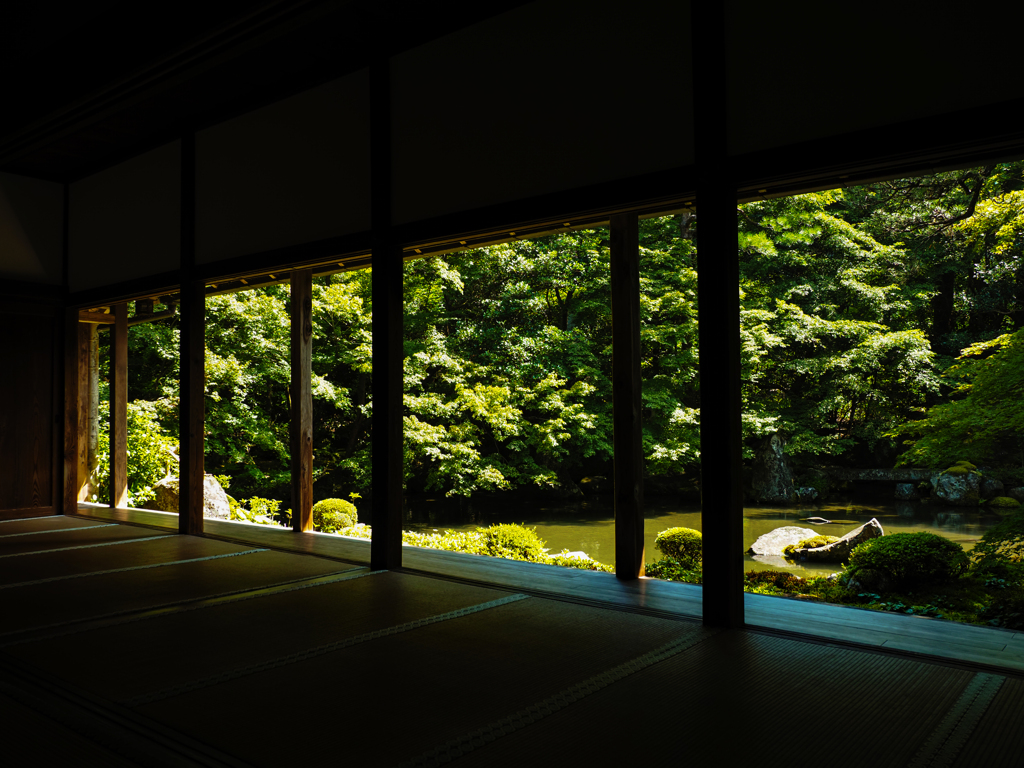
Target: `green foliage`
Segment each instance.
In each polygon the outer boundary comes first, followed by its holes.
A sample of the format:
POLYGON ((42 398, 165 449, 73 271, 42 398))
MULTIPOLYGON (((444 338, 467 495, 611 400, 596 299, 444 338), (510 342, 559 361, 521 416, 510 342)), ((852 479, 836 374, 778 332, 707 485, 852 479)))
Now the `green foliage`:
POLYGON ((358 522, 358 516, 356 508, 352 503, 343 499, 333 498, 327 498, 316 502, 312 507, 313 529, 325 533, 333 533, 352 526, 358 522))
POLYGON ((703 584, 702 564, 698 560, 695 565, 692 561, 681 561, 669 556, 665 556, 653 563, 645 564, 645 575, 650 578, 698 584, 703 584))
POLYGON ((540 539, 535 529, 515 524, 496 524, 483 530, 485 554, 495 557, 536 562, 543 562, 547 556, 544 548, 544 541, 540 539))
POLYGON ((700 569, 702 561, 702 535, 699 531, 683 527, 675 527, 660 532, 655 539, 655 546, 663 555, 675 561, 686 569, 700 569))
MULTIPOLYGON (((128 506, 141 507, 155 496, 151 487, 167 475, 177 471, 177 440, 172 437, 161 427, 158 417, 158 404, 146 401, 128 402, 127 412, 128 444, 128 506)), ((91 480, 95 489, 95 499, 105 503, 110 495, 109 477, 110 473, 109 454, 109 423, 101 417, 99 441, 97 454, 98 464, 91 480)), ((109 409, 109 403, 100 402, 100 410, 109 409)))
POLYGON ((614 573, 614 567, 601 563, 590 558, 577 555, 570 555, 567 550, 563 550, 562 552, 548 557, 546 562, 556 566, 578 569, 614 573))
POLYGON ((850 554, 848 570, 855 578, 858 570, 867 569, 879 571, 887 575, 896 589, 923 584, 942 584, 956 579, 966 571, 969 564, 968 558, 959 544, 935 534, 924 532, 891 534, 870 540, 857 546, 850 554))
POLYGON ((937 404, 929 410, 924 418, 904 424, 894 433, 907 438, 908 449, 900 459, 901 463, 934 466, 947 464, 966 453, 972 461, 998 466, 1021 466, 1024 462, 1024 329, 964 349, 957 361, 945 374, 948 381, 954 388, 952 400, 937 404))
POLYGON ((828 535, 818 535, 800 541, 796 544, 787 545, 783 550, 784 556, 792 556, 797 549, 810 549, 822 547, 840 540, 839 537, 828 535))
POLYGON ((786 571, 770 570, 752 570, 744 573, 744 582, 746 591, 757 591, 757 588, 767 585, 771 587, 773 592, 797 592, 804 586, 804 579, 786 571))
POLYGON ((971 552, 971 561, 978 566, 991 566, 991 562, 1024 563, 1024 509, 1019 509, 1006 517, 995 526, 986 531, 971 552))

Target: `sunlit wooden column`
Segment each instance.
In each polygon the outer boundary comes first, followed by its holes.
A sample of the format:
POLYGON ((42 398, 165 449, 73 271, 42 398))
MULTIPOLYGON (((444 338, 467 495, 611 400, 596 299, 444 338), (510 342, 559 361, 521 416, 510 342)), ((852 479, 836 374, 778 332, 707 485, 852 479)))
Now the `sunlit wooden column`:
POLYGON ((372 404, 372 516, 371 569, 393 569, 401 566, 402 556, 403 438, 402 403, 403 377, 403 263, 401 245, 396 241, 392 225, 391 106, 390 65, 386 58, 373 63, 370 68, 371 104, 371 205, 373 246, 372 259, 372 404))
POLYGON ((292 271, 290 280, 291 330, 291 371, 290 394, 291 403, 290 426, 291 448, 292 515, 293 529, 298 532, 312 530, 313 485, 311 363, 312 341, 312 269, 300 269, 292 271))
POLYGON ((179 378, 179 532, 183 534, 199 534, 203 532, 204 474, 205 364, 205 283, 195 274, 195 134, 187 134, 182 138, 181 159, 181 250, 179 378))
POLYGON ((111 336, 110 345, 110 408, 109 415, 110 507, 127 507, 127 360, 128 308, 126 302, 111 307, 115 321, 110 327, 111 336))
POLYGON ((621 579, 634 579, 644 574, 643 452, 642 445, 640 345, 638 219, 635 213, 615 215, 610 220, 611 295, 613 346, 613 408, 615 559, 616 575, 621 579))

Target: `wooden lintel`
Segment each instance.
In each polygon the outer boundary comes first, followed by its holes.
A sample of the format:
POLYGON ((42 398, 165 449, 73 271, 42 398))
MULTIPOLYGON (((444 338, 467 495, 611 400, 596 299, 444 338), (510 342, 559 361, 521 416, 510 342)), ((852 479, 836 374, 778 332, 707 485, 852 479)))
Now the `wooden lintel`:
POLYGON ((115 315, 85 310, 80 310, 78 314, 78 322, 101 324, 115 324, 115 315))

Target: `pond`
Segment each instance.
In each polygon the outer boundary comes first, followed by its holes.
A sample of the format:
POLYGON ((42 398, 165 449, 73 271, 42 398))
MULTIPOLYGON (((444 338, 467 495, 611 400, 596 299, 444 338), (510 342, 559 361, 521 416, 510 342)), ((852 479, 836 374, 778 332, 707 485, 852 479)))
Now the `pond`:
MULTIPOLYGON (((582 551, 601 563, 614 564, 614 527, 611 497, 591 501, 575 502, 527 502, 488 498, 481 501, 437 498, 406 499, 404 528, 423 531, 435 529, 468 530, 497 523, 520 523, 535 528, 552 553, 563 550, 582 551)), ((823 504, 794 507, 752 507, 744 509, 743 548, 748 548, 757 537, 778 527, 792 525, 809 528, 819 533, 840 536, 872 518, 877 518, 886 533, 926 531, 936 533, 959 543, 967 550, 971 549, 984 532, 1000 521, 1000 514, 980 507, 960 508, 930 505, 917 502, 896 502, 885 494, 862 493, 854 497, 831 500, 823 504), (834 521, 827 525, 814 525, 800 522, 802 518, 815 516, 834 521)), ((700 505, 686 505, 655 497, 646 503, 645 552, 648 563, 660 557, 653 543, 659 531, 678 526, 701 530, 700 505)), ((745 570, 785 567, 801 577, 835 572, 835 565, 762 563, 745 554, 745 570)))

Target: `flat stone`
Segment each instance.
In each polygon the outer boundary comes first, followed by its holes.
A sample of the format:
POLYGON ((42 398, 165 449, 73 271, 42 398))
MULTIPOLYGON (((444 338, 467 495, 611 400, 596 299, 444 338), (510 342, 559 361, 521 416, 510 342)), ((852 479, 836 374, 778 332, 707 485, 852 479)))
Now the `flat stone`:
POLYGON ((811 529, 794 526, 784 526, 773 530, 759 537, 747 551, 747 554, 765 556, 782 557, 784 548, 792 544, 796 544, 805 539, 820 535, 811 529))

